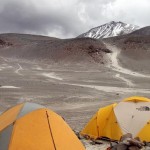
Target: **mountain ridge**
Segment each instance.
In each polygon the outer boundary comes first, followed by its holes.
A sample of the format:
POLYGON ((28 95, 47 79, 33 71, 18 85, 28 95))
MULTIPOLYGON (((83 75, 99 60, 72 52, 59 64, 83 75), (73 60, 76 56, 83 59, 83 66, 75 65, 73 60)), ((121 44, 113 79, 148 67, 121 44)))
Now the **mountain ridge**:
POLYGON ((120 21, 118 22, 112 21, 108 23, 107 23, 91 29, 88 31, 78 36, 77 38, 86 37, 98 39, 103 38, 107 38, 117 36, 128 34, 139 29, 140 29, 140 27, 135 25, 129 24, 124 23, 120 21))
POLYGON ((70 63, 74 64, 75 63, 89 63, 93 64, 98 63, 104 63, 103 60, 103 55, 105 55, 105 53, 110 53, 110 52, 105 46, 102 42, 95 39, 83 38, 63 39, 59 39, 51 37, 42 36, 25 34, 0 34, 0 56, 14 59, 29 60, 33 60, 46 62, 50 62, 59 63, 59 62, 70 63))

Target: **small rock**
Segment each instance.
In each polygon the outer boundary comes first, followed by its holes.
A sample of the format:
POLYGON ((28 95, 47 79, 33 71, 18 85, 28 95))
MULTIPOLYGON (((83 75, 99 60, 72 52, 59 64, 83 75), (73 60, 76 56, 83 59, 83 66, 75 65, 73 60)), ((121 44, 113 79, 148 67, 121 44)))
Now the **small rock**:
POLYGON ((136 146, 131 146, 127 149, 132 150, 139 150, 141 149, 136 146))
POLYGON ((122 143, 120 143, 116 145, 111 148, 111 150, 127 150, 128 146, 122 143))
POLYGON ((131 140, 131 138, 127 138, 125 139, 121 142, 119 142, 127 145, 129 145, 127 146, 131 145, 129 141, 131 140))
POLYGON ((102 141, 98 140, 94 140, 92 141, 96 144, 103 144, 102 141))
POLYGON ((146 146, 150 147, 150 143, 145 141, 144 142, 145 146, 146 146))
POLYGON ((131 144, 129 145, 137 146, 138 148, 142 148, 144 145, 145 144, 135 139, 130 139, 127 141, 131 144))
POLYGON ((112 51, 108 49, 102 49, 100 50, 106 53, 112 53, 112 51))
POLYGON ((139 137, 135 137, 134 139, 138 141, 141 141, 139 137))
POLYGON ((132 134, 130 133, 128 133, 126 134, 122 136, 121 135, 120 142, 123 142, 125 139, 130 138, 132 139, 132 134))
POLYGON ((115 142, 111 142, 110 144, 112 148, 113 147, 119 144, 115 142))
POLYGON ((149 146, 145 146, 145 149, 142 150, 150 150, 150 147, 149 146))
POLYGON ((117 150, 127 150, 128 148, 128 146, 122 143, 119 143, 117 146, 117 150))

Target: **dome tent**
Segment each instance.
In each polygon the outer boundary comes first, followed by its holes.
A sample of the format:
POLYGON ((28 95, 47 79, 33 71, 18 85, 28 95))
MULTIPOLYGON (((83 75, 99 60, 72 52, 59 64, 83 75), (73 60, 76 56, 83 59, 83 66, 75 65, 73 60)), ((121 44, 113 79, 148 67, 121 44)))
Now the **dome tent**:
POLYGON ((40 105, 32 103, 23 103, 9 109, 0 115, 0 149, 5 150, 19 150, 17 149, 26 150, 68 150, 72 149, 73 150, 85 150, 85 149, 74 133, 61 117, 52 111, 40 105))
POLYGON ((131 97, 124 100, 119 103, 115 103, 99 109, 98 111, 88 123, 85 127, 81 132, 81 133, 84 137, 85 135, 95 139, 98 138, 102 137, 106 137, 115 140, 119 140, 122 135, 127 133, 131 133, 134 137, 138 137, 142 140, 145 141, 150 142, 150 133, 149 135, 150 127, 150 99, 142 97, 138 97, 134 96, 136 97, 131 97))

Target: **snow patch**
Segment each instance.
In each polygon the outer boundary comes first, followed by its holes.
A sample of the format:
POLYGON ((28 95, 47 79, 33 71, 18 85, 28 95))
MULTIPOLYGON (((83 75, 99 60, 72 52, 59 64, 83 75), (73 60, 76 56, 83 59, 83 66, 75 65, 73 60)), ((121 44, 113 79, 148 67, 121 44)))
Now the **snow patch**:
POLYGON ((1 86, 0 88, 13 89, 17 89, 21 87, 9 86, 1 86))
POLYGON ((22 67, 20 64, 19 64, 17 64, 19 68, 15 71, 16 74, 21 75, 23 75, 19 72, 24 69, 22 67))
POLYGON ((64 79, 58 76, 53 72, 49 73, 43 73, 42 75, 46 77, 58 80, 62 80, 64 79))
POLYGON ((127 24, 122 22, 118 22, 112 21, 110 22, 105 24, 92 29, 85 33, 79 36, 80 37, 87 37, 99 39, 100 38, 105 38, 112 37, 120 35, 128 34, 140 28, 141 27, 135 26, 137 25, 127 24))
POLYGON ((40 67, 36 67, 38 68, 34 68, 37 70, 44 70, 40 67))
POLYGON ((134 85, 131 81, 123 77, 119 74, 116 74, 115 77, 120 79, 124 81, 129 87, 133 87, 134 85))
POLYGON ((119 87, 103 86, 92 85, 78 84, 64 83, 67 85, 71 85, 76 86, 89 88, 96 89, 97 90, 112 93, 110 92, 115 93, 115 92, 118 93, 126 93, 124 92, 129 93, 138 93, 136 92, 141 93, 150 93, 150 90, 148 89, 133 88, 129 88, 119 87))

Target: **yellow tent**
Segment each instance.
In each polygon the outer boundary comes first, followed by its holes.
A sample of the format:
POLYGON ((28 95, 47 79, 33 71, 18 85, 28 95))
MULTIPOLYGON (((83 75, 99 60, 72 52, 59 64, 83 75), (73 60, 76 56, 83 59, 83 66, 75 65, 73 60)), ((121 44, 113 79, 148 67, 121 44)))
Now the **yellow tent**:
POLYGON ((85 150, 85 149, 74 133, 71 129, 61 117, 52 111, 40 105, 32 103, 23 103, 11 108, 5 112, 0 115, 0 149, 3 150, 85 150))
POLYGON ((149 135, 150 127, 150 99, 142 97, 130 97, 117 104, 115 103, 105 107, 99 109, 98 111, 88 123, 85 127, 81 132, 82 135, 87 136, 94 139, 102 137, 105 137, 116 140, 119 140, 122 135, 127 133, 131 133, 135 137, 140 137, 142 141, 143 140, 150 142, 150 133, 149 135))

